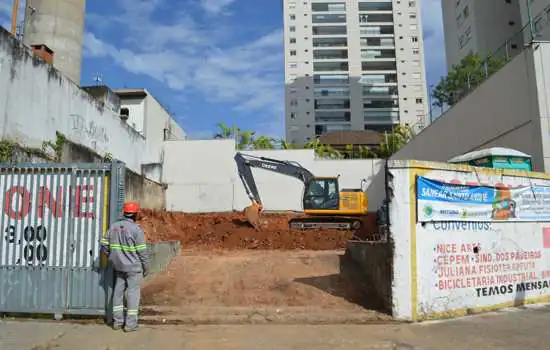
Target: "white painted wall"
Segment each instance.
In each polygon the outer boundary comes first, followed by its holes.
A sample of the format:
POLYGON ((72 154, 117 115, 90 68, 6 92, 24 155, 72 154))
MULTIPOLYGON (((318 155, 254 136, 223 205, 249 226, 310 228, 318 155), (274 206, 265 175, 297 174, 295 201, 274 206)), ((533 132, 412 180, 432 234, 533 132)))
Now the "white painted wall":
POLYGON ((167 129, 168 133, 167 137, 174 139, 184 139, 186 135, 182 129, 177 125, 168 112, 148 91, 146 91, 147 95, 145 99, 145 124, 146 152, 143 161, 144 164, 157 163, 162 163, 163 158, 162 151, 162 146, 165 140, 165 134, 164 130, 167 129))
MULTIPOLYGON (((236 165, 233 158, 235 154, 235 145, 233 140, 204 140, 200 141, 169 141, 165 143, 164 156, 163 182, 167 183, 166 202, 166 210, 192 212, 215 212, 241 210, 250 203, 237 172, 236 165)), ((294 160, 318 176, 332 176, 341 175, 340 180, 341 188, 360 188, 362 178, 368 182, 379 169, 381 160, 315 160, 313 150, 273 150, 271 151, 248 151, 244 153, 284 160, 294 160)), ((253 169, 254 174, 265 209, 278 211, 285 210, 302 211, 301 199, 303 191, 303 185, 299 180, 265 170, 253 169)))
POLYGON ((145 136, 145 130, 144 126, 145 122, 145 99, 137 98, 125 98, 121 100, 121 108, 128 108, 129 112, 127 123, 129 125, 142 135, 145 136))
POLYGON ((550 222, 490 222, 480 223, 458 222, 444 223, 440 222, 420 224, 416 222, 416 198, 413 179, 415 174, 444 181, 459 180, 463 183, 468 181, 492 184, 501 183, 517 186, 535 184, 550 186, 550 175, 541 173, 520 173, 498 169, 487 169, 426 162, 390 161, 389 168, 393 178, 394 195, 390 207, 391 233, 395 249, 394 253, 393 310, 395 316, 401 319, 418 320, 461 316, 469 313, 500 309, 518 304, 546 302, 550 300, 550 250, 543 247, 544 230, 550 227, 550 222), (534 252, 537 258, 511 258, 510 253, 534 252), (440 253, 437 245, 444 245, 448 248, 458 249, 456 253, 440 253), (536 284, 525 291, 519 290, 517 285, 523 281, 536 284), (466 257, 466 261, 461 264, 450 261, 451 257, 466 257), (460 270, 461 265, 475 271, 466 276, 460 270), (477 254, 473 250, 473 243, 481 246, 477 254), (511 279, 510 283, 502 281, 503 277, 511 279), (477 259, 489 257, 491 262, 477 259), (500 268, 499 272, 491 272, 495 268, 500 268), (526 277, 517 273, 527 273, 526 277))
POLYGON ((0 125, 1 137, 15 140, 27 146, 40 148, 44 140, 55 140, 57 131, 64 133, 69 140, 94 150, 101 155, 108 153, 125 162, 127 167, 136 172, 141 173, 141 157, 145 149, 145 139, 111 111, 103 108, 87 93, 46 64, 32 58, 30 51, 16 43, 4 30, 0 28, 0 125))

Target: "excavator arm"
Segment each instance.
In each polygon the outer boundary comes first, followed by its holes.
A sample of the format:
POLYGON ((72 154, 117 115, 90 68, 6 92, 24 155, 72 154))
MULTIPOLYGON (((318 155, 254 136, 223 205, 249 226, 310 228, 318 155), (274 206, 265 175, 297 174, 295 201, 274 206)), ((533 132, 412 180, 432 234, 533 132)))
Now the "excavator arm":
POLYGON ((252 172, 252 168, 258 168, 296 178, 303 182, 306 186, 315 176, 308 170, 296 162, 290 161, 285 161, 264 157, 258 157, 237 152, 234 158, 236 162, 239 176, 242 182, 249 199, 252 201, 252 205, 248 207, 244 210, 248 220, 255 228, 259 228, 259 214, 262 210, 263 206, 257 186, 252 172))

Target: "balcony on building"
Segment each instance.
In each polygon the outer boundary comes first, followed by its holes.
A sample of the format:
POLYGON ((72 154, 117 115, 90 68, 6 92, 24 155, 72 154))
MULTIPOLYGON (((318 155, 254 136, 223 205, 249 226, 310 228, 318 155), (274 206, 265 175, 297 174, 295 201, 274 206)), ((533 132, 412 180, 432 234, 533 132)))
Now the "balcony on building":
POLYGON ((312 17, 312 23, 317 24, 345 24, 346 22, 346 15, 344 14, 335 14, 329 13, 331 14, 313 14, 312 17))
POLYGON ((331 98, 333 99, 315 99, 314 106, 315 110, 348 110, 350 107, 350 99, 348 98, 344 98, 340 99, 336 98, 331 98))
POLYGON ((313 3, 311 4, 311 8, 313 13, 324 12, 337 13, 341 13, 345 14, 346 12, 346 4, 341 2, 334 2, 330 3, 313 3))
POLYGON ((345 74, 318 74, 314 75, 314 84, 319 85, 345 85, 349 84, 349 75, 345 74))
POLYGON ((362 95, 363 93, 363 98, 370 99, 382 99, 386 100, 398 98, 398 90, 397 86, 368 86, 363 88, 362 95))
POLYGON ((346 48, 347 46, 347 38, 343 37, 337 38, 325 38, 315 37, 317 38, 313 38, 312 42, 314 48, 346 48))
POLYGON ((348 70, 348 63, 346 62, 315 62, 313 66, 314 71, 317 72, 347 72, 348 70))
POLYGON ((366 87, 377 86, 396 86, 398 81, 396 73, 387 73, 385 74, 363 74, 358 82, 362 85, 366 87))
POLYGON ((378 37, 372 38, 364 37, 360 39, 360 44, 361 48, 370 48, 391 49, 395 49, 395 42, 393 37, 381 37, 383 38, 378 37))
POLYGON ((329 132, 338 131, 346 131, 351 130, 351 124, 345 123, 347 124, 341 123, 343 124, 316 124, 315 127, 315 134, 317 137, 329 132))
POLYGON ((396 54, 395 49, 364 49, 362 50, 361 51, 361 57, 362 61, 395 61, 396 54))
POLYGON ((349 122, 351 119, 351 112, 347 111, 315 111, 315 121, 322 123, 336 123, 349 122))
POLYGON ((364 25, 362 24, 360 28, 360 35, 363 37, 394 37, 394 29, 393 22, 392 24, 382 25, 364 25))
POLYGON ((391 60, 377 60, 363 61, 361 65, 363 72, 374 72, 379 74, 382 73, 395 73, 397 69, 395 59, 391 60))
POLYGON ((314 60, 347 60, 348 58, 348 53, 347 49, 342 50, 332 49, 317 49, 319 50, 314 50, 313 55, 314 60))
POLYGON ((326 26, 313 26, 312 29, 312 34, 315 36, 346 36, 347 34, 347 27, 344 25, 328 25, 326 26))
POLYGON ((317 98, 343 97, 349 97, 350 95, 350 88, 348 87, 316 87, 314 90, 314 97, 317 98))
POLYGON ((372 13, 393 13, 392 10, 392 2, 390 1, 383 1, 379 2, 359 2, 358 7, 358 8, 360 12, 372 13))
POLYGON ((393 26, 393 14, 390 13, 386 14, 382 14, 377 13, 373 14, 359 14, 359 21, 360 25, 363 24, 379 24, 377 25, 386 24, 392 24, 393 26))
POLYGON ((381 124, 399 124, 399 110, 383 110, 369 109, 363 111, 364 120, 365 124, 374 124, 372 125, 381 124))

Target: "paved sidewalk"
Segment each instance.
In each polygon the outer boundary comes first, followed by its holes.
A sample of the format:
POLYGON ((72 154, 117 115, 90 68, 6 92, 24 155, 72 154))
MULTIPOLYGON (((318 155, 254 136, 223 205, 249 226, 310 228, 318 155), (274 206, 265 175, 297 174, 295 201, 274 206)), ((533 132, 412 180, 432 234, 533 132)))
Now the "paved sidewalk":
POLYGON ((206 349, 211 350, 222 349, 227 350, 286 349, 293 350, 314 349, 318 350, 339 349, 351 350, 364 349, 464 349, 469 348, 488 349, 549 349, 550 345, 550 306, 525 310, 509 311, 448 321, 417 324, 359 325, 322 325, 318 326, 296 325, 250 325, 228 326, 144 326, 137 332, 128 334, 113 331, 103 325, 84 325, 65 323, 26 321, 0 321, 0 349, 13 350, 51 350, 56 349, 77 350, 162 349, 167 350, 206 349))

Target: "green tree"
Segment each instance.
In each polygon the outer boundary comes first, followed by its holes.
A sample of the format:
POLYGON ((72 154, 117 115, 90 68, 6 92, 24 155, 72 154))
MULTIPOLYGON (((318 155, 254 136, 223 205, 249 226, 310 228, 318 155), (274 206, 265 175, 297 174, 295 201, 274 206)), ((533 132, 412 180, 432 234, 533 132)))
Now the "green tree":
POLYGON ((277 141, 278 145, 279 145, 280 149, 296 149, 298 148, 295 144, 284 141, 286 140, 281 139, 277 141))
POLYGON ((259 137, 255 137, 252 141, 252 145, 254 149, 275 149, 275 146, 274 141, 272 138, 265 136, 257 136, 259 137))
POLYGON ((398 125, 393 128, 391 132, 385 132, 384 136, 382 141, 376 149, 376 154, 381 158, 388 158, 398 151, 407 143, 414 137, 414 133, 412 129, 409 125, 398 125))
POLYGON ((218 139, 235 139, 237 149, 242 150, 250 146, 255 132, 243 130, 234 125, 229 126, 224 123, 218 123, 219 132, 215 134, 213 138, 218 139))
POLYGON ((476 54, 472 54, 464 57, 458 65, 454 65, 446 77, 442 77, 437 86, 433 89, 434 105, 440 107, 447 105, 451 106, 455 104, 472 90, 483 83, 487 78, 496 72, 506 64, 508 60, 491 56, 484 58, 476 54))
POLYGON ((333 148, 329 145, 323 145, 317 137, 316 139, 309 141, 305 146, 306 149, 314 149, 317 156, 324 158, 339 159, 343 158, 343 155, 338 151, 333 148))

